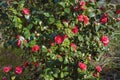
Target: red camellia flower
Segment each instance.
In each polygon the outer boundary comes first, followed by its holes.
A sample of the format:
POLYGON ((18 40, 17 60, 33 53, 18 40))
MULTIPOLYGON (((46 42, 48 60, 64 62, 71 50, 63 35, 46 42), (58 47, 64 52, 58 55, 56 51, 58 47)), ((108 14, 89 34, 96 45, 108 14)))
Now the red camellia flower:
POLYGON ((25 61, 24 64, 24 68, 25 68, 29 65, 28 61, 25 61))
POLYGON ((77 48, 76 44, 72 43, 70 45, 74 50, 75 52, 77 48))
POLYGON ((60 56, 58 53, 57 58, 61 58, 61 54, 60 56))
POLYGON ((109 42, 109 40, 108 36, 103 36, 101 37, 101 41, 105 47, 106 46, 107 46, 109 42))
POLYGON ((80 2, 80 8, 81 10, 85 10, 85 8, 86 2, 83 0, 81 1, 80 2))
POLYGON ((61 44, 62 43, 64 39, 61 35, 57 35, 57 37, 56 35, 54 39, 56 43, 57 44, 61 44))
POLYGON ((120 9, 115 12, 118 14, 120 14, 120 9))
POLYGON ((78 21, 82 22, 83 20, 84 22, 85 23, 83 24, 88 25, 89 21, 89 18, 87 16, 83 15, 78 15, 78 21))
POLYGON ((83 0, 81 1, 80 2, 80 6, 82 6, 86 5, 86 2, 83 0))
POLYGON ((67 34, 66 36, 65 34, 63 38, 65 39, 68 38, 67 34))
POLYGON ((30 14, 30 10, 28 8, 24 8, 22 11, 23 14, 28 15, 30 14))
POLYGON ((96 66, 96 70, 97 72, 101 72, 102 70, 101 66, 96 66))
POLYGON ((99 77, 99 73, 98 72, 94 72, 93 75, 95 78, 99 77))
POLYGON ((8 66, 3 68, 3 72, 5 73, 9 72, 12 68, 13 67, 8 66))
POLYGON ((17 46, 21 46, 21 42, 22 44, 21 40, 17 40, 17 46))
POLYGON ((79 22, 83 21, 83 15, 78 15, 78 21, 81 21, 79 22))
POLYGON ((84 15, 83 18, 85 26, 86 24, 87 26, 89 22, 89 18, 88 17, 84 15))
POLYGON ((86 70, 87 69, 87 65, 85 63, 79 62, 78 65, 81 70, 86 70))
POLYGON ((28 42, 23 36, 17 35, 16 39, 17 37, 17 46, 20 47, 23 42, 26 43, 28 42))
POLYGON ((77 6, 76 7, 75 5, 74 10, 76 13, 79 9, 79 7, 77 6))
POLYGON ((80 6, 81 11, 82 10, 85 10, 86 9, 85 6, 80 6))
POLYGON ((21 66, 17 66, 15 69, 15 71, 17 74, 21 74, 23 72, 23 68, 21 66))
POLYGON ((20 35, 17 35, 16 38, 19 39, 20 39, 20 35))
POLYGON ((40 50, 40 47, 38 45, 34 45, 32 48, 32 52, 36 52, 40 50))
POLYGON ((100 9, 98 10, 104 11, 105 9, 106 8, 102 6, 98 8, 100 9))
POLYGON ((78 31, 78 26, 74 26, 76 27, 72 28, 72 31, 75 35, 78 31))
POLYGON ((34 62, 34 66, 37 67, 39 66, 40 62, 38 61, 36 62, 34 62))
POLYGON ((2 80, 9 80, 5 77, 3 77, 2 80))
POLYGON ((106 14, 101 17, 100 22, 104 24, 108 22, 108 14, 106 14))
POLYGON ((51 42, 50 45, 53 46, 54 46, 54 42, 51 42))
POLYGON ((120 21, 120 18, 117 18, 118 21, 120 21))

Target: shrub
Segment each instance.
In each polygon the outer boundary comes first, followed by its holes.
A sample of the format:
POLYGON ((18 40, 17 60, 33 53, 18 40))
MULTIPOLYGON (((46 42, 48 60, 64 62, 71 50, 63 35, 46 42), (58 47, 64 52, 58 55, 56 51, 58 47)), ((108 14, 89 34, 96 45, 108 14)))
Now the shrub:
POLYGON ((53 0, 55 1, 49 0, 19 0, 21 1, 16 0, 12 1, 8 0, 6 3, 6 1, 2 1, 1 6, 1 23, 2 27, 5 46, 6 47, 10 46, 13 48, 20 48, 25 51, 25 53, 21 53, 23 57, 28 60, 23 64, 19 65, 15 68, 12 68, 12 71, 9 72, 4 74, 3 78, 11 78, 14 80, 24 80, 22 79, 31 80, 87 80, 92 79, 92 80, 97 78, 100 79, 100 73, 102 70, 102 65, 100 64, 93 64, 92 61, 93 60, 97 61, 97 55, 103 53, 105 53, 110 49, 106 46, 110 43, 109 35, 113 34, 116 29, 118 28, 120 23, 118 19, 120 15, 119 11, 115 5, 108 2, 104 3, 100 1, 92 0, 53 0), (17 67, 17 72, 21 74, 16 74, 16 69, 17 67))

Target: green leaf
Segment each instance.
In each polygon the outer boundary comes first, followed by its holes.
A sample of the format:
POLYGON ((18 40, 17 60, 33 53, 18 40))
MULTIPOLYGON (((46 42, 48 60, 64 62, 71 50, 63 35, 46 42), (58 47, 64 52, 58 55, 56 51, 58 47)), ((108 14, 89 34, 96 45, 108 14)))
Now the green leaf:
POLYGON ((59 2, 59 6, 60 5, 63 7, 65 7, 65 2, 59 2))
POLYGON ((29 24, 27 27, 30 31, 31 28, 32 30, 33 24, 29 24))
POLYGON ((62 25, 60 20, 57 20, 55 23, 55 27, 56 25, 58 29, 61 30, 63 27, 63 25, 62 25))
POLYGON ((15 80, 16 76, 12 76, 11 79, 11 80, 15 80))
POLYGON ((68 71, 68 66, 67 66, 63 68, 63 71, 68 71))
POLYGON ((110 17, 114 18, 113 17, 115 16, 113 11, 109 10, 107 10, 106 13, 108 13, 110 17))
MULTIPOLYGON (((65 50, 64 47, 60 47, 59 50, 62 52, 65 50)), ((62 53, 61 52, 61 54, 62 54, 62 53)))
POLYGON ((66 55, 64 62, 64 64, 68 64, 69 63, 68 58, 66 55))
POLYGON ((44 16, 49 17, 50 17, 50 14, 48 13, 44 13, 44 16))
POLYGON ((24 6, 25 1, 20 1, 19 9, 21 10, 25 7, 24 6))
POLYGON ((18 27, 20 30, 22 28, 22 24, 19 24, 18 27))
POLYGON ((53 76, 57 78, 58 77, 58 73, 60 73, 60 72, 59 68, 54 68, 53 71, 54 72, 53 76))
POLYGON ((1 1, 0 4, 0 6, 6 3, 6 1, 1 1))
POLYGON ((68 22, 66 22, 64 21, 63 23, 65 27, 68 27, 68 22))
POLYGON ((74 35, 70 28, 66 28, 65 31, 65 32, 68 36, 69 37, 75 36, 74 35))
POLYGON ((26 28, 23 33, 26 39, 27 37, 27 40, 30 36, 30 33, 28 29, 26 28))
POLYGON ((64 76, 63 72, 61 72, 60 75, 61 78, 65 77, 64 76))
POLYGON ((55 19, 53 18, 49 18, 49 24, 53 24, 55 21, 55 19))
POLYGON ((51 76, 48 75, 44 76, 45 80, 53 80, 55 79, 51 76))
POLYGON ((89 17, 95 17, 95 13, 94 12, 90 12, 89 15, 89 17))
POLYGON ((28 43, 23 41, 23 45, 26 47, 30 46, 28 44, 28 43))
POLYGON ((34 62, 38 61, 37 60, 35 56, 32 56, 34 62))
POLYGON ((80 35, 78 35, 78 39, 79 41, 83 41, 84 40, 82 36, 80 35))
POLYGON ((42 46, 42 52, 48 52, 47 47, 43 45, 42 46))
POLYGON ((68 76, 69 72, 64 72, 64 76, 68 76))
POLYGON ((16 1, 14 1, 10 3, 14 4, 18 4, 18 2, 16 1))
POLYGON ((99 30, 100 26, 95 26, 96 33, 98 30, 99 30))
POLYGON ((113 25, 116 26, 120 27, 120 22, 117 22, 113 25))
POLYGON ((63 62, 63 58, 61 57, 59 58, 58 58, 60 62, 63 62))
POLYGON ((29 46, 32 47, 37 43, 35 42, 37 41, 33 40, 29 42, 29 46))
POLYGON ((52 75, 57 78, 58 76, 58 74, 56 73, 52 75))
POLYGON ((67 47, 69 47, 70 43, 69 39, 65 39, 63 43, 62 42, 62 46, 67 47))
POLYGON ((67 13, 70 13, 70 8, 66 8, 63 10, 67 13))
POLYGON ((97 3, 98 7, 104 6, 106 3, 103 1, 98 1, 97 3))

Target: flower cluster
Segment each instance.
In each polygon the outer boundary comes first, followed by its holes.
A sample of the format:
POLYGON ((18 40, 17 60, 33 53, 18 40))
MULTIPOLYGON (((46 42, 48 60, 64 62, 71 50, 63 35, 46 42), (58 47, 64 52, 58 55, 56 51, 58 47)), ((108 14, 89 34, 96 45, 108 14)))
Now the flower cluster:
POLYGON ((83 21, 85 25, 88 25, 89 23, 89 18, 87 16, 83 15, 78 15, 78 21, 82 22, 83 21))
MULTIPOLYGON (((0 17, 0 19, 2 22, 4 27, 5 31, 4 33, 8 36, 5 41, 9 48, 12 44, 12 48, 20 48, 24 53, 21 52, 20 57, 24 58, 25 60, 24 65, 15 67, 7 66, 3 68, 3 73, 7 74, 8 73, 15 74, 17 78, 21 75, 22 75, 26 78, 23 80, 53 80, 60 79, 69 80, 67 79, 76 80, 81 79, 86 80, 90 74, 92 79, 97 78, 99 77, 102 70, 102 66, 101 64, 96 66, 95 65, 93 61, 97 61, 96 58, 100 55, 98 54, 104 53, 108 50, 110 41, 110 36, 119 25, 118 25, 120 21, 120 10, 118 9, 111 8, 111 6, 107 5, 100 5, 101 2, 96 0, 69 0, 65 1, 55 0, 54 1, 53 3, 51 0, 44 1, 46 0, 39 1, 41 0, 36 0, 34 4, 33 5, 31 0, 27 1, 22 0, 17 2, 11 2, 11 4, 5 9, 3 9, 2 13, 7 15, 7 18, 3 22, 0 17), (23 70, 27 74, 23 75, 23 70), (115 10, 112 12, 108 12, 112 10, 115 10)), ((7 77, 3 77, 3 80, 6 80, 7 77)))
MULTIPOLYGON (((23 70, 24 69, 20 66, 17 66, 15 69, 15 73, 18 74, 22 74, 23 70)), ((6 73, 10 72, 12 69, 12 67, 10 66, 5 66, 7 67, 3 67, 3 72, 6 73)))
POLYGON ((93 75, 95 77, 99 77, 99 74, 102 70, 101 66, 96 66, 96 70, 93 75))

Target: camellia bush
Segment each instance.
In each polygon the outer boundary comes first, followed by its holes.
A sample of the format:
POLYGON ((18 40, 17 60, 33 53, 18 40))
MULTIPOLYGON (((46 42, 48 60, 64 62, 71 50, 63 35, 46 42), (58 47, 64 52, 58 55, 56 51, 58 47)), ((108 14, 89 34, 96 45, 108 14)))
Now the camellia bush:
POLYGON ((110 35, 114 34, 114 31, 119 28, 120 22, 120 11, 119 7, 111 3, 107 0, 105 2, 94 0, 8 0, 4 0, 0 2, 0 26, 3 38, 4 45, 7 50, 7 47, 11 47, 12 49, 16 48, 20 48, 24 53, 19 54, 22 58, 26 60, 24 63, 17 66, 7 65, 2 67, 1 72, 3 73, 0 76, 2 80, 100 80, 100 74, 102 70, 102 64, 95 64, 98 60, 98 55, 103 53, 107 53, 109 49, 108 47, 110 40, 110 35))

